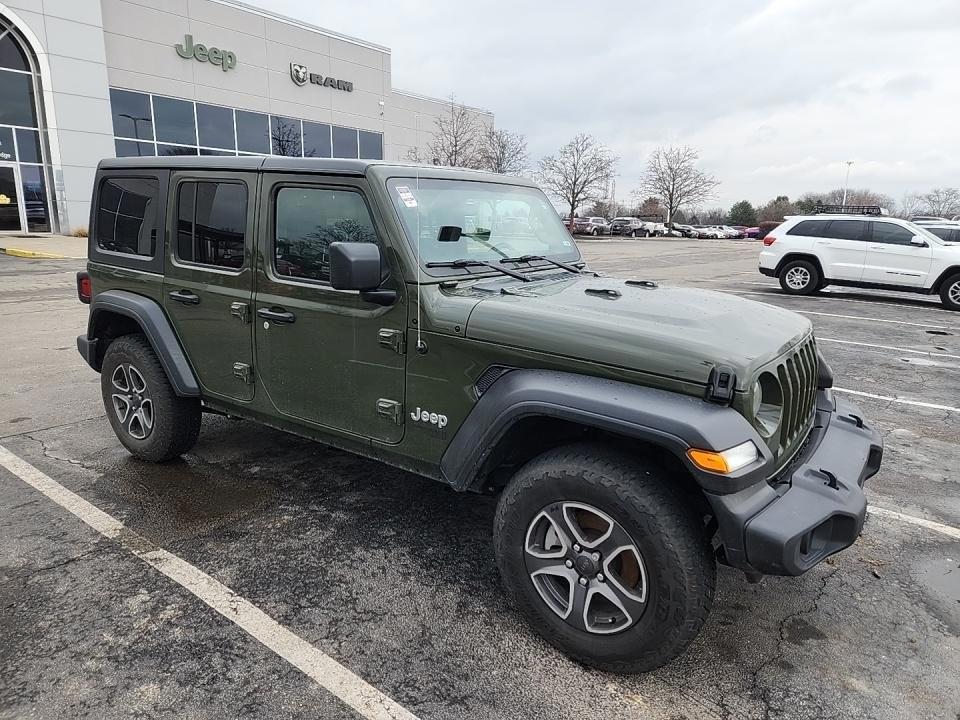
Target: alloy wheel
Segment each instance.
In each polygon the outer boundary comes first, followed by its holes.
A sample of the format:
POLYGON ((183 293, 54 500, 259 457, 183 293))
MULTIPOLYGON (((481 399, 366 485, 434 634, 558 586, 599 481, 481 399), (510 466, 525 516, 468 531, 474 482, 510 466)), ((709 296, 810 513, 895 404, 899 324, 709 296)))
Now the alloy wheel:
POLYGON ((598 508, 579 502, 556 502, 542 509, 529 524, 525 539, 524 556, 525 566, 531 581, 543 601, 552 612, 577 630, 594 634, 613 634, 628 629, 637 622, 646 608, 648 593, 648 578, 640 551, 628 532, 616 521, 598 508))
POLYGON ((805 268, 799 266, 789 269, 785 276, 785 282, 792 290, 801 290, 808 286, 811 280, 810 272, 805 268))
POLYGON ((126 432, 134 439, 143 440, 149 436, 154 426, 154 406, 149 394, 146 382, 138 369, 130 363, 122 363, 115 368, 111 379, 112 389, 111 398, 114 411, 119 422, 126 432))
POLYGON ((951 302, 957 305, 960 305, 960 280, 952 284, 948 290, 947 295, 951 302))

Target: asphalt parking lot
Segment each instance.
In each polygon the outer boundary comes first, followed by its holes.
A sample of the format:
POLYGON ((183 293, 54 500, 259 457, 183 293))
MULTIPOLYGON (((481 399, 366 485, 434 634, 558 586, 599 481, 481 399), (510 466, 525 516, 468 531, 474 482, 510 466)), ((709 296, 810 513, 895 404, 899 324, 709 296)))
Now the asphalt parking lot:
POLYGON ((768 578, 752 586, 738 572, 721 568, 713 613, 699 638, 677 662, 644 676, 622 677, 590 671, 572 663, 534 636, 502 595, 490 544, 495 499, 455 493, 436 483, 245 422, 206 416, 196 451, 180 461, 157 467, 132 460, 121 447, 102 412, 98 376, 85 366, 74 347, 87 315, 75 297, 74 274, 82 262, 0 257, 0 447, 122 523, 127 530, 110 540, 0 466, 0 718, 225 718, 361 717, 312 675, 279 655, 230 617, 243 597, 298 640, 340 663, 415 717, 434 720, 458 718, 960 718, 960 317, 928 297, 833 289, 817 297, 791 298, 755 270, 758 244, 748 241, 628 240, 602 238, 580 243, 593 268, 608 274, 727 291, 803 313, 812 321, 839 388, 883 434, 886 445, 885 466, 866 486, 873 511, 858 544, 800 578, 768 578), (152 547, 176 556, 235 593, 231 607, 219 613, 149 562, 152 547))

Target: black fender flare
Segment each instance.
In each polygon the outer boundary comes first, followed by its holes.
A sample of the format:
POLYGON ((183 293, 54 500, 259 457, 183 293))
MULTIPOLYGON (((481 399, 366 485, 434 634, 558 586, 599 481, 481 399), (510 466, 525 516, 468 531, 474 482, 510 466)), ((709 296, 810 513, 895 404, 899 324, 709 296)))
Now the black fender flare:
POLYGON ((445 480, 458 490, 476 489, 477 482, 482 479, 492 451, 516 423, 525 417, 542 416, 567 420, 660 446, 677 456, 705 491, 726 493, 734 492, 764 479, 773 460, 771 453, 756 431, 740 413, 730 407, 717 405, 692 396, 596 377, 555 371, 518 369, 506 372, 482 394, 446 449, 440 462, 440 470, 445 480), (685 451, 691 447, 722 451, 738 445, 751 439, 760 451, 761 461, 730 475, 720 475, 699 470, 689 460, 685 451))
MULTIPOLYGON (((131 318, 139 325, 160 361, 177 395, 187 397, 200 397, 200 390, 196 378, 177 337, 162 307, 153 299, 127 291, 119 290, 108 290, 95 295, 91 307, 86 341, 91 344, 97 341, 96 330, 99 315, 108 312, 131 318)), ((87 358, 93 368, 98 371, 91 356, 87 358)))

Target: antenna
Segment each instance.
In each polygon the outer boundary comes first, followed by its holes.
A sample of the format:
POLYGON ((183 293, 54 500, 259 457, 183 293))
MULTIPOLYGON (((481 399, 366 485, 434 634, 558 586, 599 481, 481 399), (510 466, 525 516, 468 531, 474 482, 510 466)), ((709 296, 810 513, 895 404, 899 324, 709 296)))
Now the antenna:
MULTIPOLYGON (((425 352, 425 345, 422 340, 421 335, 421 305, 422 301, 421 282, 421 254, 420 250, 421 240, 421 214, 419 204, 419 161, 415 166, 415 198, 417 199, 416 210, 416 232, 417 236, 416 245, 417 286, 416 297, 416 321, 417 335, 416 350, 420 353, 425 352)), ((417 141, 419 144, 420 136, 420 115, 418 112, 417 117, 417 141)))

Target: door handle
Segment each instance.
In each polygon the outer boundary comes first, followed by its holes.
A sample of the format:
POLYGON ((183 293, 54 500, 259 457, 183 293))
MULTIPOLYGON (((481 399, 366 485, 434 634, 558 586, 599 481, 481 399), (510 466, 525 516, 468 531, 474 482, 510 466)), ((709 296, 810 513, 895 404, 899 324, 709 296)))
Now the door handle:
POLYGON ((185 290, 177 290, 169 293, 170 299, 181 303, 195 305, 200 303, 200 297, 197 295, 185 290))
POLYGON ((275 307, 273 308, 261 308, 257 310, 258 317, 277 323, 288 324, 295 322, 295 315, 291 312, 287 311, 282 308, 275 307))

